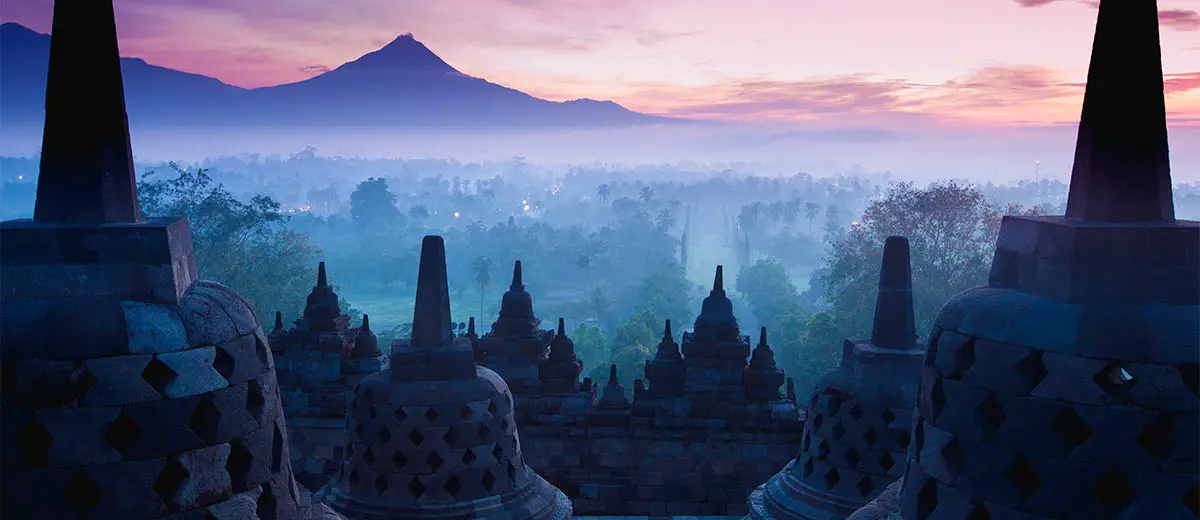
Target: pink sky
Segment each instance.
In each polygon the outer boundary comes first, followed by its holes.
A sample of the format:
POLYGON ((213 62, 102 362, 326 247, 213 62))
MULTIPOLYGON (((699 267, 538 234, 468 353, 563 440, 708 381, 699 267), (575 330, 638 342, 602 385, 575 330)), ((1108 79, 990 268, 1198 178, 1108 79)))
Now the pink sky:
MULTIPOLYGON (((608 98, 632 109, 656 114, 750 121, 797 121, 904 127, 921 120, 986 127, 1077 122, 1095 20, 1095 8, 1085 0, 261 0, 115 0, 123 55, 141 57, 151 63, 210 76, 247 88, 303 80, 382 46, 400 34, 410 32, 458 70, 549 99, 608 98)), ((1200 0, 1159 0, 1164 66, 1169 93, 1167 101, 1173 124, 1200 125, 1200 0)), ((0 18, 49 32, 52 0, 18 0, 0 3, 0 18)))

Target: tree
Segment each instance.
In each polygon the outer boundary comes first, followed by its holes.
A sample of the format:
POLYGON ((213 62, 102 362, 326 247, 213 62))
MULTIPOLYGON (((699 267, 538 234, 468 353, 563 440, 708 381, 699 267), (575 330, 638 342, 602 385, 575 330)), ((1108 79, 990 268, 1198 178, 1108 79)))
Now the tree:
POLYGON ((639 192, 639 199, 642 204, 649 205, 653 198, 654 194, 653 189, 649 186, 643 186, 639 192))
POLYGON ((666 231, 670 231, 675 225, 676 221, 676 217, 672 210, 664 208, 666 209, 661 210, 655 218, 656 225, 666 231))
POLYGON ((811 234, 812 228, 812 224, 816 217, 820 215, 821 207, 819 204, 812 202, 804 203, 804 211, 806 219, 809 221, 809 231, 811 234))
POLYGON ((591 314, 592 318, 603 324, 607 319, 611 308, 611 303, 607 291, 602 287, 596 286, 586 293, 584 300, 584 305, 591 314))
POLYGON ((781 319, 786 314, 795 311, 800 305, 800 297, 797 290, 788 277, 785 268, 777 259, 761 259, 752 265, 743 266, 739 271, 736 282, 736 290, 745 296, 760 326, 765 326, 772 329, 778 327, 781 319))
POLYGON ((807 322, 800 350, 796 354, 796 372, 788 372, 792 374, 799 392, 806 388, 811 389, 825 372, 839 364, 843 347, 847 336, 845 331, 838 326, 833 316, 826 312, 819 312, 812 315, 807 322))
POLYGON ((480 312, 479 317, 482 323, 484 319, 484 305, 487 289, 492 285, 493 281, 491 270, 494 265, 494 261, 488 257, 484 256, 482 257, 477 257, 472 264, 475 285, 480 294, 480 312))
POLYGON ((602 203, 606 202, 611 196, 611 190, 608 184, 600 184, 597 188, 596 193, 598 198, 602 203))
POLYGON ((937 311, 944 302, 960 292, 987 282, 995 242, 1002 214, 1022 212, 1016 205, 1000 209, 989 204, 977 189, 951 182, 933 184, 918 190, 910 183, 895 184, 883 198, 870 203, 858 223, 833 244, 826 260, 826 296, 837 324, 855 337, 865 337, 869 332, 873 317, 883 245, 887 235, 907 236, 910 244, 914 302, 918 333, 923 335, 929 331, 937 311))
POLYGON ((316 279, 315 266, 321 251, 310 243, 308 236, 286 228, 287 217, 277 202, 263 195, 255 195, 247 201, 238 200, 220 184, 214 181, 206 169, 184 169, 170 162, 169 169, 176 177, 166 179, 158 169, 147 172, 138 186, 139 199, 143 214, 184 216, 188 219, 198 271, 202 277, 228 286, 245 298, 262 324, 278 310, 290 315, 297 315, 316 279))
POLYGON ((402 214, 396 206, 397 197, 389 189, 386 179, 372 177, 358 184, 350 198, 351 215, 356 223, 377 224, 393 221, 402 214))
POLYGON ((571 338, 575 346, 575 351, 578 358, 583 364, 585 372, 600 367, 608 366, 603 363, 610 358, 609 351, 609 341, 600 327, 589 325, 581 322, 571 334, 571 338))
POLYGON ((418 222, 423 221, 429 217, 430 213, 428 209, 423 205, 417 205, 410 208, 408 213, 410 217, 418 222))

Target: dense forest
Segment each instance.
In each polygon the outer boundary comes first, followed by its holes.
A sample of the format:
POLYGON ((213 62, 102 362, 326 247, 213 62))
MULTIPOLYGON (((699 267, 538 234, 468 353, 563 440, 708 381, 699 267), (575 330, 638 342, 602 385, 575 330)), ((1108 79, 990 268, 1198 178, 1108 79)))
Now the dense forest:
MULTIPOLYGON (((355 322, 367 312, 384 345, 405 332, 410 322, 420 240, 426 233, 445 236, 453 312, 456 322, 475 316, 484 332, 495 318, 515 260, 522 260, 525 283, 547 328, 559 316, 566 320, 586 370, 597 378, 609 362, 618 364, 623 380, 638 377, 662 335, 665 319, 689 327, 720 263, 743 331, 748 335, 764 325, 783 368, 805 389, 837 361, 844 339, 869 335, 884 237, 895 234, 907 236, 911 244, 918 333, 923 334, 942 303, 955 293, 986 282, 994 240, 1003 214, 1063 213, 1068 186, 1052 179, 1005 185, 948 180, 918 186, 866 171, 819 177, 801 173, 764 173, 756 165, 538 165, 515 158, 504 163, 472 164, 434 160, 368 160, 318 157, 311 149, 289 157, 216 158, 195 164, 139 164, 139 191, 144 215, 185 215, 190 221, 201 276, 228 285, 246 297, 265 324, 278 309, 289 321, 299 316, 321 260, 355 322)), ((0 158, 3 219, 30 216, 36 187, 37 158, 0 158)), ((1174 193, 1181 218, 1200 215, 1200 185, 1180 185, 1174 193)))

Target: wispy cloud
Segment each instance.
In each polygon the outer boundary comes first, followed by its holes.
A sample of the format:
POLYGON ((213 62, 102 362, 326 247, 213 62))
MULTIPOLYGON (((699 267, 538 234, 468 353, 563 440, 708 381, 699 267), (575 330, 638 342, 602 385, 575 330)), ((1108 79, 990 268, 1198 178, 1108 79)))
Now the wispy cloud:
MULTIPOLYGON (((1200 12, 1186 9, 1161 9, 1159 13, 1159 20, 1161 25, 1180 31, 1193 31, 1200 30, 1200 12)), ((1083 4, 1095 8, 1099 8, 1100 2, 1096 0, 1014 0, 1018 5, 1028 8, 1044 6, 1053 3, 1064 1, 1070 1, 1083 4)))

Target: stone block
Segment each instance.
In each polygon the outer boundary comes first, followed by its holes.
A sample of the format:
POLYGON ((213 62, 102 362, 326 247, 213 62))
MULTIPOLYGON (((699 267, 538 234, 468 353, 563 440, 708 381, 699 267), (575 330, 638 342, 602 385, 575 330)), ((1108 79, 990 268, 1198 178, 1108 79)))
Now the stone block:
POLYGON ((160 401, 148 403, 124 406, 114 423, 105 433, 106 438, 121 454, 126 460, 162 457, 203 446, 204 442, 191 428, 189 424, 200 400, 198 395, 186 398, 160 401))
POLYGON ((79 495, 93 497, 100 487, 81 468, 40 468, 10 473, 11 469, 6 463, 4 476, 5 498, 0 503, 0 516, 7 518, 76 518, 80 516, 71 500, 65 500, 64 490, 71 490, 73 496, 76 490, 82 491, 79 495))
POLYGON ((238 333, 242 335, 254 333, 260 326, 249 305, 243 298, 234 291, 225 286, 215 282, 202 280, 197 283, 194 291, 198 292, 209 298, 224 310, 234 325, 238 333))
POLYGON ((267 368, 260 357, 261 353, 258 348, 258 340, 254 334, 246 334, 224 343, 217 345, 214 354, 213 366, 221 376, 227 380, 230 385, 235 385, 259 377, 267 368))
POLYGON ((94 382, 79 401, 82 406, 109 406, 142 403, 162 399, 162 395, 141 376, 154 356, 146 354, 142 355, 116 356, 83 360, 83 369, 94 382))
POLYGON ((221 344, 234 339, 240 335, 237 326, 225 311, 221 308, 220 304, 201 292, 193 291, 188 292, 181 302, 178 311, 187 331, 188 343, 193 346, 204 346, 221 344))
POLYGON ((231 480, 225 468, 230 451, 229 444, 220 444, 183 453, 176 458, 168 461, 163 471, 168 475, 173 472, 182 472, 182 481, 176 483, 168 477, 164 478, 174 485, 165 485, 160 488, 160 493, 164 495, 174 510, 187 510, 211 505, 229 498, 232 493, 231 480))
POLYGON ((86 473, 99 489, 100 500, 96 504, 94 510, 103 513, 104 518, 154 518, 167 514, 167 507, 156 491, 155 485, 166 463, 166 459, 158 459, 119 462, 88 467, 86 473))
POLYGON ((227 500, 209 507, 207 513, 211 515, 213 520, 237 520, 257 518, 257 503, 262 491, 261 485, 252 489, 235 493, 227 500))
POLYGON ((189 346, 187 335, 181 319, 171 305, 124 301, 119 303, 124 311, 128 340, 129 352, 135 354, 151 354, 173 352, 185 349, 189 346))
POLYGON ((69 360, 54 360, 34 358, 4 358, 3 363, 3 401, 5 406, 18 406, 34 408, 64 406, 72 402, 87 389, 88 382, 77 369, 77 363, 69 360))
POLYGON ((45 429, 52 441, 49 446, 47 464, 51 466, 80 466, 109 463, 121 460, 121 455, 106 439, 106 432, 120 411, 117 407, 77 407, 75 408, 57 408, 37 410, 34 415, 36 419, 45 429))
POLYGON ((217 348, 210 346, 191 349, 184 351, 157 355, 156 359, 175 372, 176 376, 169 381, 162 390, 165 395, 172 398, 190 396, 212 391, 229 385, 228 381, 220 375, 213 366, 217 348))

